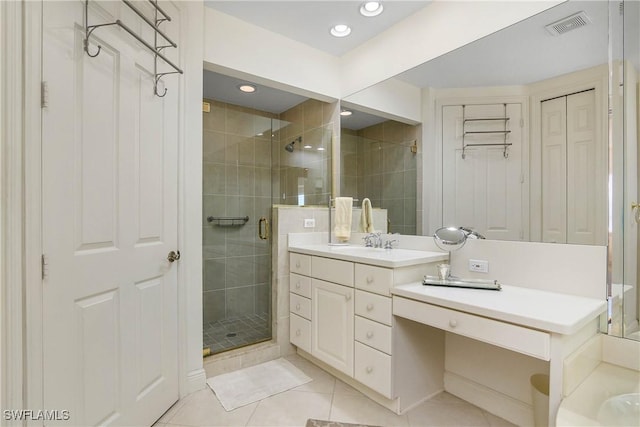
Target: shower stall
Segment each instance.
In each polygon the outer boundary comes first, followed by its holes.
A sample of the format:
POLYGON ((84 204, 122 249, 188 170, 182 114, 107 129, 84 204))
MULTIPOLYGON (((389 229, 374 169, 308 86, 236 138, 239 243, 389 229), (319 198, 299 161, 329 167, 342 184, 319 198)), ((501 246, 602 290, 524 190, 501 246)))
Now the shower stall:
POLYGON ((211 95, 203 100, 203 210, 202 214, 203 244, 203 356, 214 354, 271 339, 273 318, 271 213, 273 204, 303 205, 325 204, 330 192, 331 138, 337 103, 331 104, 263 87, 257 97, 232 97, 238 82, 228 77, 205 70, 205 84, 211 95))
POLYGON ((271 250, 269 230, 272 201, 272 148, 276 135, 274 131, 275 115, 205 98, 203 108, 203 303, 203 353, 207 355, 271 339, 271 250))

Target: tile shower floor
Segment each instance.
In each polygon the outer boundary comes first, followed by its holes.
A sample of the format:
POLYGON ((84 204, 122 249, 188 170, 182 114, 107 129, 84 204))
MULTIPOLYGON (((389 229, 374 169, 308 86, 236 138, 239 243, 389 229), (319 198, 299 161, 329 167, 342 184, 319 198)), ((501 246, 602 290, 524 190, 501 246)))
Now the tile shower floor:
POLYGON ((266 340, 271 339, 270 316, 266 313, 262 314, 250 315, 232 319, 226 319, 206 324, 203 325, 203 348, 209 347, 212 355, 221 352, 266 340))
POLYGON ((295 354, 285 357, 292 363, 310 377, 312 381, 293 389, 228 412, 223 408, 209 387, 196 392, 177 402, 156 422, 155 427, 198 426, 265 426, 282 427, 293 426, 304 427, 308 418, 374 425, 387 427, 394 426, 413 427, 446 426, 514 427, 514 425, 448 393, 444 392, 423 403, 405 414, 398 415, 377 404, 358 391, 309 362, 295 354))

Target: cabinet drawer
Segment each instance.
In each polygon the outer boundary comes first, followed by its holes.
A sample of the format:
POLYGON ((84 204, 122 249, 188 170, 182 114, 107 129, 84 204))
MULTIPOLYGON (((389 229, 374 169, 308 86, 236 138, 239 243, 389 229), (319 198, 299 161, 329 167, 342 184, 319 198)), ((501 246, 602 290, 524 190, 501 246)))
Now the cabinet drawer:
POLYGON ((302 296, 307 298, 311 298, 311 278, 306 276, 302 276, 291 272, 290 277, 290 291, 294 293, 302 296))
POLYGON ((359 264, 355 264, 355 287, 358 288, 386 296, 390 296, 390 289, 393 285, 393 270, 391 269, 359 264))
POLYGON ((391 327, 375 322, 359 316, 355 316, 355 339, 362 343, 375 348, 388 354, 392 354, 392 338, 391 327))
POLYGON ((311 274, 311 256, 295 253, 289 253, 290 268, 290 272, 310 276, 311 274))
POLYGON ((354 378, 358 381, 388 398, 393 399, 391 375, 392 369, 391 356, 366 346, 356 341, 355 346, 355 361, 354 378))
POLYGON ((311 322, 308 320, 294 314, 290 314, 290 343, 307 352, 311 352, 311 322))
POLYGON ((354 264, 351 262, 314 256, 312 259, 311 274, 314 278, 322 279, 323 280, 348 286, 353 286, 354 276, 354 264))
POLYGON ((356 290, 355 297, 355 313, 360 316, 391 326, 392 324, 392 309, 391 298, 358 290, 356 290))
POLYGON ((550 335, 544 332, 470 314, 400 297, 393 297, 393 314, 399 316, 454 333, 472 338, 544 360, 550 360, 550 335))
POLYGON ((290 313, 296 314, 309 320, 311 320, 311 300, 290 292, 290 313))

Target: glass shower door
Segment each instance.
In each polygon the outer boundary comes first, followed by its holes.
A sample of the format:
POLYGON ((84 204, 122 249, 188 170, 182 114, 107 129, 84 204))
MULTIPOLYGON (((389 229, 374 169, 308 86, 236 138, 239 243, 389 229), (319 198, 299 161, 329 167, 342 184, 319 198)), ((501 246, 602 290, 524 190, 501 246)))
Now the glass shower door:
POLYGON ((203 112, 203 339, 203 355, 213 354, 271 339, 271 240, 267 230, 271 221, 272 189, 271 191, 272 114, 206 99, 210 106, 210 113, 203 112))

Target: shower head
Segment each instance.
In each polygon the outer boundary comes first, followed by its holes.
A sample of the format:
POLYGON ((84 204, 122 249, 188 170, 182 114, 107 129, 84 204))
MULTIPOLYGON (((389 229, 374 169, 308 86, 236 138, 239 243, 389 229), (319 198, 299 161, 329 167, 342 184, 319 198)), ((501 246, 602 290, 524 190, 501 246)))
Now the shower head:
POLYGON ((300 142, 302 141, 302 137, 300 136, 285 146, 284 148, 287 152, 291 152, 290 153, 294 151, 294 144, 297 142, 301 143, 300 142))

